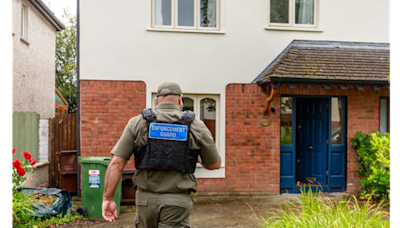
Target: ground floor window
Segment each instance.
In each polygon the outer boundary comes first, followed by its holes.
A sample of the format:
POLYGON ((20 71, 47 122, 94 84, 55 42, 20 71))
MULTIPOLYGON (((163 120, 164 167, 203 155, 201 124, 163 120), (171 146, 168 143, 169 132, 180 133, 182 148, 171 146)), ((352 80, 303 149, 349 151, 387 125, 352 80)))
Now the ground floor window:
MULTIPOLYGON (((183 111, 189 110, 195 112, 197 119, 202 120, 210 131, 218 148, 219 148, 219 111, 220 113, 219 104, 219 95, 206 95, 190 94, 188 95, 184 95, 183 100, 184 104, 183 111)), ((153 102, 152 106, 155 107, 155 99, 156 95, 153 93, 153 102)))
POLYGON ((219 97, 212 95, 184 95, 183 102, 184 100, 184 105, 183 110, 190 110, 195 112, 198 119, 203 121, 210 131, 215 141, 217 141, 217 131, 218 133, 217 126, 218 126, 217 122, 219 122, 218 117, 218 111, 219 113, 218 107, 219 97))
POLYGON ((388 98, 380 98, 380 132, 383 133, 390 132, 390 99, 388 98))

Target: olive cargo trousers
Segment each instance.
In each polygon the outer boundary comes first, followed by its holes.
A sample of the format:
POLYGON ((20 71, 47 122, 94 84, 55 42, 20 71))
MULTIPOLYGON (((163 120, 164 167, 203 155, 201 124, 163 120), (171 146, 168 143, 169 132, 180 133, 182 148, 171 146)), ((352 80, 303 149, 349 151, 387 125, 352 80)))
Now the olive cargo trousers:
POLYGON ((193 202, 191 197, 189 193, 165 193, 161 194, 144 191, 138 188, 136 195, 136 228, 189 228, 189 216, 191 211, 193 207, 193 202))

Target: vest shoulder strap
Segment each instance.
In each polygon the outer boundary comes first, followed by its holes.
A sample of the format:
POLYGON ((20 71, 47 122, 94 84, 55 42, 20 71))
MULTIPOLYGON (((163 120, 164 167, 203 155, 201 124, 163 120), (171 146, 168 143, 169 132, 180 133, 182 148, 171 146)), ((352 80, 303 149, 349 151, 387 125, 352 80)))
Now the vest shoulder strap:
POLYGON ((195 113, 189 110, 185 111, 184 110, 181 120, 188 124, 192 123, 195 118, 195 113))
POLYGON ((145 108, 147 109, 143 109, 141 113, 144 119, 148 122, 154 122, 156 119, 157 121, 157 119, 152 109, 150 108, 145 108))

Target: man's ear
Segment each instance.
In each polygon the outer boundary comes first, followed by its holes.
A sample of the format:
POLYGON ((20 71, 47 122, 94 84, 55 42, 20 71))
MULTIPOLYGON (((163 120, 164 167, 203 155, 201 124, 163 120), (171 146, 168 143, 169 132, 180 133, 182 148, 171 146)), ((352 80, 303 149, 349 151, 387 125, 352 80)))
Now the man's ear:
POLYGON ((158 105, 158 97, 156 97, 155 100, 155 104, 158 105))
POLYGON ((183 95, 179 95, 179 105, 183 106, 183 95))

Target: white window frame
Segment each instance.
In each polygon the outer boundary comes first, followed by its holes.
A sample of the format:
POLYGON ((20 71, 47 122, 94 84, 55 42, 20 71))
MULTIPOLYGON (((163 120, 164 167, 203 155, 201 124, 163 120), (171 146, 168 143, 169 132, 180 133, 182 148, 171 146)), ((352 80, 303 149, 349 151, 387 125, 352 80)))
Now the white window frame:
POLYGON ((180 29, 197 29, 197 21, 196 19, 198 14, 197 9, 199 9, 196 3, 196 2, 200 2, 197 0, 193 0, 194 2, 194 9, 193 22, 193 26, 179 26, 178 15, 178 5, 179 0, 170 0, 175 2, 175 10, 172 10, 172 15, 175 16, 175 28, 180 29))
POLYGON ((196 0, 197 2, 197 9, 199 10, 196 10, 197 14, 197 29, 199 30, 210 31, 216 31, 220 30, 221 20, 221 0, 216 0, 216 17, 217 21, 216 26, 215 28, 211 27, 201 27, 201 22, 200 5, 201 1, 200 0, 196 0))
POLYGON ((388 97, 380 97, 379 102, 379 132, 383 134, 390 132, 390 98, 388 97), (382 103, 384 99, 386 103, 386 110, 383 110, 387 112, 386 113, 382 113, 382 103), (382 120, 382 118, 385 118, 386 122, 385 123, 386 126, 381 126, 383 125, 382 120), (386 116, 382 116, 382 114, 386 114, 386 116))
MULTIPOLYGON (((221 158, 221 168, 217 170, 208 170, 204 168, 199 164, 197 164, 195 174, 197 179, 206 178, 225 178, 225 158, 226 154, 225 143, 225 132, 221 132, 225 130, 225 126, 223 121, 225 121, 225 116, 220 116, 224 111, 221 106, 221 99, 224 99, 224 96, 221 94, 207 94, 203 93, 195 94, 184 93, 184 97, 190 98, 194 100, 193 107, 196 114, 196 118, 200 120, 200 114, 199 110, 200 106, 200 101, 205 98, 213 98, 216 102, 216 146, 218 150, 219 154, 221 158)), ((147 104, 154 109, 155 107, 156 92, 151 92, 150 95, 151 102, 147 104)))
MULTIPOLYGON (((152 28, 156 28, 160 30, 166 30, 189 31, 202 31, 206 32, 213 31, 221 31, 221 0, 216 0, 217 7, 216 8, 217 12, 216 13, 216 18, 217 20, 216 27, 201 27, 200 12, 200 6, 201 0, 194 0, 195 4, 194 19, 194 26, 178 26, 178 0, 171 0, 171 25, 155 25, 155 0, 151 0, 151 24, 152 28)), ((150 30, 152 29, 147 29, 150 30)))
MULTIPOLYGON (((210 98, 216 101, 216 124, 215 122, 216 130, 215 128, 216 146, 219 152, 221 147, 220 144, 221 141, 220 136, 220 96, 218 95, 198 94, 184 94, 183 97, 186 98, 191 98, 193 101, 193 108, 196 115, 196 119, 200 120, 200 112, 201 100, 205 99, 206 98, 210 98)), ((152 95, 152 108, 154 109, 156 105, 155 104, 156 95, 154 92, 152 95)), ((197 164, 197 167, 203 167, 199 164, 197 164)))
POLYGON ((298 27, 299 29, 306 28, 313 29, 318 28, 319 24, 319 0, 314 0, 314 24, 312 25, 300 24, 296 24, 295 21, 295 1, 297 0, 289 0, 289 22, 287 23, 275 23, 270 21, 271 19, 271 0, 268 0, 268 26, 272 28, 274 27, 293 28, 297 29, 298 27))
POLYGON ((171 16, 171 25, 156 25, 155 22, 155 0, 151 0, 151 15, 152 27, 155 28, 173 29, 174 27, 175 21, 175 17, 173 13, 175 10, 175 0, 171 0, 171 11, 172 9, 171 16))
POLYGON ((24 5, 22 5, 21 8, 21 24, 20 22, 21 28, 21 38, 27 41, 28 39, 28 7, 24 5))

